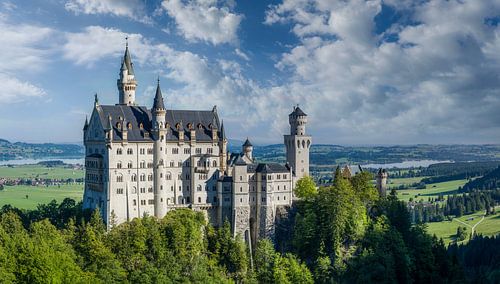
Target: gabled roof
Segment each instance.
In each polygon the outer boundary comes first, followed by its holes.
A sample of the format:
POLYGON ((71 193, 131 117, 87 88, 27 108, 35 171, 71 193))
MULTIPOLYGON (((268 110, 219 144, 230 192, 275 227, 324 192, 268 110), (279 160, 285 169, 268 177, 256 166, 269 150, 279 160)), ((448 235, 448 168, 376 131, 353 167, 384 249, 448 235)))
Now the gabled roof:
MULTIPOLYGON (((126 121, 132 125, 132 129, 128 129, 128 141, 151 141, 152 116, 151 112, 147 107, 141 106, 113 105, 98 105, 96 108, 102 125, 108 128, 110 124, 113 129, 113 141, 119 141, 123 138, 121 136, 122 130, 117 127, 118 122, 126 121), (111 123, 107 121, 109 116, 111 117, 111 123), (142 123, 142 129, 139 127, 142 123)), ((196 141, 212 141, 212 131, 209 126, 214 120, 215 113, 211 111, 179 110, 166 110, 166 122, 168 125, 166 141, 178 141, 179 137, 179 133, 176 127, 177 123, 181 126, 180 129, 184 134, 184 141, 190 141, 191 137, 191 133, 187 127, 188 122, 194 125, 196 141), (201 124, 201 128, 195 127, 201 124)), ((215 118, 217 128, 220 129, 218 118, 215 118)))

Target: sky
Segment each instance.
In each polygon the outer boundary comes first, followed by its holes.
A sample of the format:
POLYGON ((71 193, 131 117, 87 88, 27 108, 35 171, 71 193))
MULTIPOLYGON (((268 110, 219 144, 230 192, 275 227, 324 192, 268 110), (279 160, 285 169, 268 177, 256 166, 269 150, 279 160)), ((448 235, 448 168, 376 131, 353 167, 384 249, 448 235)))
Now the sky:
POLYGON ((288 115, 297 103, 308 115, 307 131, 316 144, 362 145, 428 144, 471 144, 500 143, 500 0, 432 0, 428 1, 408 0, 275 0, 271 1, 163 0, 2 0, 0 6, 0 137, 12 141, 81 143, 85 115, 91 115, 95 92, 101 104, 116 104, 118 100, 117 79, 127 37, 138 84, 136 99, 138 104, 151 107, 158 75, 167 108, 211 110, 216 104, 229 138, 242 140, 248 136, 255 144, 283 143, 283 135, 289 131, 288 115))

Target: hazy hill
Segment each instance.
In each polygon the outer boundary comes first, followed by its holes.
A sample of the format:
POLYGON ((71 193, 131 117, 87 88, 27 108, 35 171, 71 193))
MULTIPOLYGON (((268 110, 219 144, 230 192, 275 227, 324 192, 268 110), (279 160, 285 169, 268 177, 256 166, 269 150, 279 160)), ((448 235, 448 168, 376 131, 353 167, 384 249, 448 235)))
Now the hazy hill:
POLYGON ((83 156, 83 147, 79 145, 72 144, 36 143, 30 143, 18 142, 12 143, 4 139, 0 139, 0 160, 6 160, 20 158, 32 158, 55 157, 79 157, 83 156))

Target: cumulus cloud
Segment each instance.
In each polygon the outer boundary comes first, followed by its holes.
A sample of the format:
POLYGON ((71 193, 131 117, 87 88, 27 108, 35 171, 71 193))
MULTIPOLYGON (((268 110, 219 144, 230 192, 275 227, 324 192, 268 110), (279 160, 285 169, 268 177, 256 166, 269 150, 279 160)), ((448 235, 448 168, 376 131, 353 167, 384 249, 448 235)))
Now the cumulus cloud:
POLYGON ((146 10, 145 3, 140 0, 70 0, 65 3, 65 9, 76 14, 110 14, 115 16, 126 17, 139 22, 150 24, 152 21, 150 17, 146 15, 146 10))
POLYGON ((49 62, 49 58, 55 48, 48 43, 50 38, 55 39, 55 32, 49 28, 32 25, 25 25, 13 24, 9 22, 7 16, 0 17, 0 29, 2 32, 0 39, 0 65, 0 80, 2 83, 2 92, 0 92, 0 103, 14 103, 22 101, 28 98, 37 98, 45 96, 46 92, 41 88, 25 80, 19 78, 28 74, 44 70, 49 62))
POLYGON ((488 24, 488 19, 498 17, 499 1, 384 1, 285 0, 280 4, 269 8, 266 14, 265 24, 288 24, 300 42, 282 55, 276 67, 291 74, 292 79, 282 89, 306 104, 305 109, 314 114, 310 120, 315 133, 332 135, 337 143, 387 143, 450 142, 458 143, 472 141, 471 131, 479 135, 500 130, 500 116, 497 110, 500 106, 500 59, 498 55, 500 28, 497 24, 488 24), (394 22, 385 30, 376 32, 378 23, 376 18, 382 10, 388 8, 405 13, 409 19, 394 22))
POLYGON ((36 86, 29 82, 20 80, 7 74, 0 72, 0 80, 2 83, 2 92, 0 92, 0 103, 16 103, 28 100, 32 98, 39 98, 43 97, 47 95, 45 91, 41 88, 36 86))
POLYGON ((162 6, 170 17, 174 19, 181 35, 189 41, 202 41, 211 43, 215 45, 226 43, 235 43, 237 40, 237 34, 238 28, 243 16, 232 12, 232 7, 235 4, 231 1, 205 0, 167 0, 162 2, 162 6))
MULTIPOLYGON (((246 77, 240 65, 234 61, 223 59, 210 59, 204 56, 188 51, 177 50, 167 45, 153 42, 139 34, 129 34, 129 45, 134 62, 145 69, 156 70, 164 77, 176 83, 175 87, 162 81, 163 94, 167 105, 183 109, 208 109, 217 104, 227 127, 233 137, 244 137, 258 131, 260 141, 275 141, 279 139, 283 130, 281 121, 287 121, 286 114, 290 111, 292 102, 287 98, 287 92, 279 88, 275 89, 268 89, 246 77), (262 129, 264 122, 266 127, 262 129)), ((63 48, 65 58, 73 61, 77 64, 91 66, 104 58, 114 57, 118 58, 123 55, 123 39, 126 34, 121 30, 96 26, 86 28, 80 32, 67 34, 67 42, 63 48), (85 45, 81 44, 84 39, 85 45)), ((153 79, 148 87, 148 82, 138 82, 145 87, 145 91, 137 98, 139 103, 150 106, 155 87, 153 79)), ((136 68, 136 73, 140 72, 140 68, 136 68)))

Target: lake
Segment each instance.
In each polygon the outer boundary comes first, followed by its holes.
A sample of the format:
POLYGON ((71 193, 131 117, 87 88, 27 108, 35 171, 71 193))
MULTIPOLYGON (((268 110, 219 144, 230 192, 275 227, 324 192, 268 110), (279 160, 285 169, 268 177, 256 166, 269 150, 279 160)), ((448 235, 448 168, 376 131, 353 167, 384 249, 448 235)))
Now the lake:
POLYGON ((370 164, 362 165, 363 168, 383 168, 387 169, 396 168, 410 168, 427 167, 433 164, 442 163, 447 163, 452 162, 454 161, 446 160, 412 160, 408 161, 405 161, 397 163, 379 164, 370 164))

